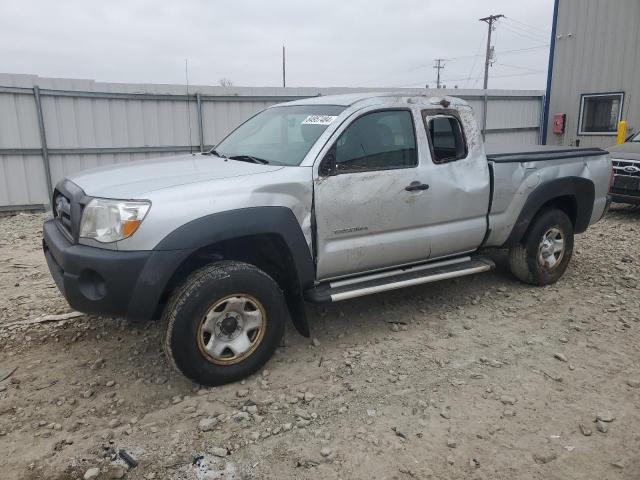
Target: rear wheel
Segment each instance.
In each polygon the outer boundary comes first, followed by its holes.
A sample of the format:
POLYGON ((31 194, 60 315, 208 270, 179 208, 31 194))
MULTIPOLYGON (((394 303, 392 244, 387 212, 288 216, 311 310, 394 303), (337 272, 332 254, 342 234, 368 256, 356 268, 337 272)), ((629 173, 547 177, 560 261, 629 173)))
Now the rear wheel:
POLYGON ((518 279, 526 283, 537 285, 546 285, 554 283, 564 274, 572 255, 574 240, 573 226, 571 220, 563 211, 556 209, 541 211, 533 220, 530 227, 521 244, 511 249, 509 255, 511 271, 518 279))
POLYGON ((203 385, 213 386, 237 381, 255 372, 267 362, 279 345, 283 334, 286 311, 282 292, 274 280, 264 272, 248 264, 232 261, 222 261, 207 266, 190 275, 173 295, 163 315, 165 331, 163 344, 166 355, 177 369, 191 379, 203 385))

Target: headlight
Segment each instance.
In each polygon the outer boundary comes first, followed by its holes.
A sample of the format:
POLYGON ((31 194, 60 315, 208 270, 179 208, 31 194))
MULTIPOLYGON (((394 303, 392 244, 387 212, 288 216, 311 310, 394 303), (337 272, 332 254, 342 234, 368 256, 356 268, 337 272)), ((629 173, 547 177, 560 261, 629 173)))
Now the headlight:
POLYGON ((105 243, 119 241, 132 235, 140 226, 151 205, 149 201, 123 201, 95 198, 83 210, 80 231, 80 237, 94 239, 99 242, 105 243))

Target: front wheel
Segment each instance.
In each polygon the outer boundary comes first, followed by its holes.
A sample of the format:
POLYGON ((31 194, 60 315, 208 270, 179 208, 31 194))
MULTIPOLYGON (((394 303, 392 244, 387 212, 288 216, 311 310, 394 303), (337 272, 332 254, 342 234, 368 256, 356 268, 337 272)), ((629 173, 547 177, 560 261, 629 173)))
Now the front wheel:
POLYGON ((282 291, 274 280, 264 272, 248 264, 232 261, 222 261, 207 266, 191 274, 174 293, 163 314, 163 323, 165 328, 163 345, 166 355, 173 365, 187 377, 203 385, 214 386, 237 381, 255 372, 269 360, 279 345, 284 332, 286 313, 282 291))
POLYGON ((533 220, 530 227, 521 244, 509 250, 510 267, 513 274, 523 282, 535 285, 546 285, 554 283, 562 276, 567 268, 573 252, 574 238, 573 225, 570 219, 563 211, 556 209, 550 209, 539 213, 533 220))

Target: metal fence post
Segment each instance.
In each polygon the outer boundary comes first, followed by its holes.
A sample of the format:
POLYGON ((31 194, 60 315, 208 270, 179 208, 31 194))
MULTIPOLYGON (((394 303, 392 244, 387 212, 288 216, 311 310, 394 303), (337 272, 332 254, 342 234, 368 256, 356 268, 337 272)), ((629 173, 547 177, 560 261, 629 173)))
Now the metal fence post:
POLYGON ((541 96, 540 114, 539 119, 539 125, 538 144, 542 146, 544 139, 545 117, 546 94, 541 96))
POLYGON ((200 153, 204 152, 204 136, 203 121, 202 102, 200 93, 196 93, 197 106, 197 110, 198 122, 199 131, 200 153))
POLYGON ((488 97, 487 90, 484 91, 483 104, 483 117, 482 134, 483 142, 486 142, 487 122, 488 99, 488 97))
POLYGON ((41 142, 41 148, 44 166, 47 187, 48 195, 48 200, 45 204, 49 204, 52 200, 53 192, 51 172, 49 158, 48 145, 47 147, 46 134, 39 86, 35 85, 33 88, 34 100, 35 98, 36 111, 38 119, 39 130, 41 142))

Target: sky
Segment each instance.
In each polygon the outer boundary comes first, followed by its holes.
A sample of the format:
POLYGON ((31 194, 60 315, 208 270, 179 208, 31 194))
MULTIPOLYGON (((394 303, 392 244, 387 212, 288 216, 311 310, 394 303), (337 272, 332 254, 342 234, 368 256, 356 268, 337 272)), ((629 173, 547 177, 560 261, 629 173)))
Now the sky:
POLYGON ((282 86, 282 44, 286 45, 287 86, 332 87, 436 87, 435 58, 443 58, 442 83, 448 87, 482 88, 487 25, 477 19, 493 14, 502 14, 507 17, 498 21, 493 36, 495 62, 490 70, 489 88, 545 89, 553 5, 553 0, 331 0, 315 1, 293 0, 235 0, 228 2, 208 0, 0 0, 0 72, 33 74, 45 77, 84 78, 107 82, 185 84, 185 58, 188 62, 189 82, 194 85, 217 85, 224 77, 237 86, 282 86))

